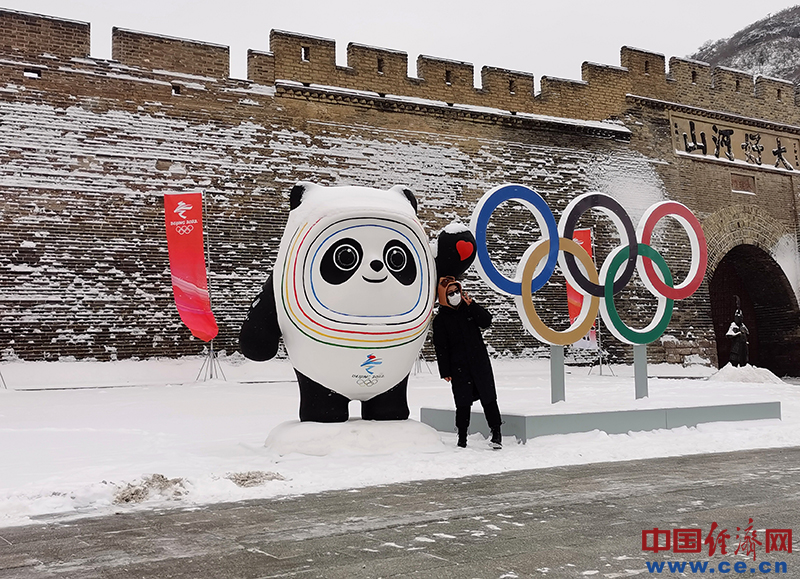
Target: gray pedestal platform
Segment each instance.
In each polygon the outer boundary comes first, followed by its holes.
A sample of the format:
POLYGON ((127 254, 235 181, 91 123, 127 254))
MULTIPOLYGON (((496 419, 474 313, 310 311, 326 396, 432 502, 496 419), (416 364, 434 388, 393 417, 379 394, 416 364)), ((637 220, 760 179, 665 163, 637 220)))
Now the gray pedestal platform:
MULTIPOLYGON (((503 414, 503 436, 514 435, 521 443, 538 436, 600 430, 611 434, 695 426, 700 423, 723 421, 736 421, 781 418, 780 402, 762 402, 741 404, 597 412, 553 415, 529 415, 503 414)), ((454 432, 455 411, 446 409, 420 408, 420 421, 442 432, 454 432)), ((479 432, 488 438, 490 431, 483 413, 472 411, 469 433, 479 432)))

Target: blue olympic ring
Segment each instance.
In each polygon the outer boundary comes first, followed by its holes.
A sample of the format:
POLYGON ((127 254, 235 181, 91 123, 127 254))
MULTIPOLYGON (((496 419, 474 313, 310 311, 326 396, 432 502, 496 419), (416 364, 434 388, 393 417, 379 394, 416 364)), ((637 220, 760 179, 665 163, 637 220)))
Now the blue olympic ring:
POLYGON ((531 291, 536 292, 544 286, 555 271, 559 253, 559 236, 558 227, 552 212, 542 196, 527 187, 520 185, 503 185, 489 192, 479 201, 479 206, 476 210, 477 215, 473 217, 471 228, 476 238, 477 246, 476 252, 479 264, 488 281, 498 290, 510 295, 517 296, 522 295, 521 282, 508 279, 495 268, 488 251, 486 236, 488 224, 492 214, 501 203, 508 200, 520 200, 542 218, 547 232, 547 239, 551 241, 546 263, 542 271, 531 281, 531 291))

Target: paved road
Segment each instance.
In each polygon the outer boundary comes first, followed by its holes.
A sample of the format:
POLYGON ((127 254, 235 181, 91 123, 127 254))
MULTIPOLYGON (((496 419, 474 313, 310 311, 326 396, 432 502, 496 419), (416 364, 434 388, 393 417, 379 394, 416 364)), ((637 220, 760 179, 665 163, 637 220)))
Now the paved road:
POLYGON ((671 573, 650 574, 645 561, 706 561, 715 566, 725 559, 732 564, 745 558, 697 555, 643 553, 640 542, 643 529, 701 528, 705 537, 714 521, 730 530, 729 551, 735 549, 736 526, 744 528, 752 517, 762 543, 765 528, 794 529, 793 553, 765 553, 762 546, 757 552, 757 563, 786 561, 789 577, 800 577, 800 448, 793 448, 565 467, 436 481, 398 484, 283 499, 224 504, 201 509, 135 513, 63 523, 0 529, 0 579, 63 577, 73 579, 104 578, 253 578, 288 577, 338 579, 392 577, 509 579, 527 577, 669 577, 671 573))

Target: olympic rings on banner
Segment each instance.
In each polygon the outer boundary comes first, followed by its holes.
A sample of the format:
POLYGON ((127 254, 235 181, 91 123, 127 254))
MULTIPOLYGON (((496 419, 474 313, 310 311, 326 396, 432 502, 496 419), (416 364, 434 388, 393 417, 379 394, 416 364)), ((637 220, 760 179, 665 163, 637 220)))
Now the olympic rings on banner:
POLYGON ((194 230, 193 225, 183 225, 179 226, 176 226, 176 231, 181 235, 185 235, 190 233, 194 230))
POLYGON ((556 228, 552 212, 539 194, 522 185, 503 185, 487 192, 479 201, 473 213, 470 225, 477 242, 477 268, 482 278, 496 291, 514 296, 518 312, 527 330, 541 341, 555 345, 573 344, 587 333, 599 311, 606 325, 618 340, 631 344, 645 344, 656 340, 662 335, 671 320, 675 300, 687 298, 697 290, 704 278, 707 262, 707 245, 700 223, 687 207, 674 201, 656 203, 646 210, 636 230, 624 208, 610 196, 600 193, 587 193, 579 196, 567 205, 556 228), (516 279, 511 280, 501 274, 493 264, 488 251, 486 233, 490 218, 500 204, 509 200, 518 201, 530 210, 538 222, 543 238, 530 246, 518 263, 516 279), (585 297, 579 316, 566 331, 557 331, 545 326, 536 311, 532 295, 546 284, 554 272, 558 262, 567 281, 585 297), (623 243, 609 254, 599 274, 587 252, 571 239, 581 215, 594 208, 611 217, 623 243), (692 254, 689 272, 683 282, 673 288, 673 277, 665 260, 650 244, 656 224, 667 215, 676 219, 689 237, 692 254), (619 316, 613 297, 629 284, 635 269, 645 286, 658 300, 655 317, 645 328, 638 330, 628 327, 619 316), (545 265, 539 268, 546 255, 545 265))

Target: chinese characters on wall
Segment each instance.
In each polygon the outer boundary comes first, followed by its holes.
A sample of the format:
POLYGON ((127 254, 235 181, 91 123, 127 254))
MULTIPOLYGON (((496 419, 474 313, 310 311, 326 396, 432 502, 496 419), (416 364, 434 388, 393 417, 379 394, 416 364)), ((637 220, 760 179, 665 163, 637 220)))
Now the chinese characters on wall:
POLYGON ((798 139, 755 128, 673 114, 671 120, 675 150, 681 153, 704 158, 725 160, 760 167, 770 167, 786 171, 793 171, 800 168, 800 144, 798 139))

